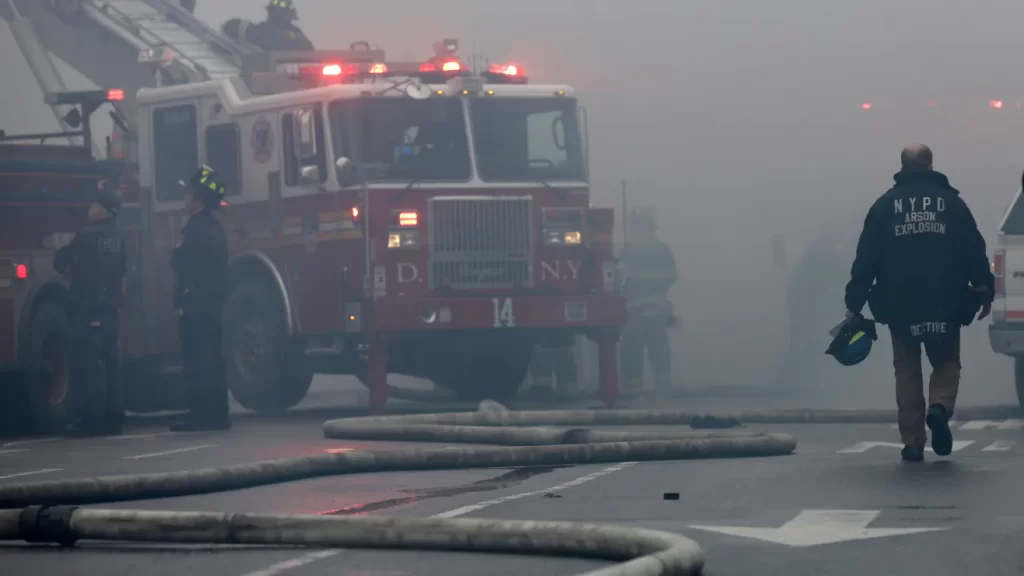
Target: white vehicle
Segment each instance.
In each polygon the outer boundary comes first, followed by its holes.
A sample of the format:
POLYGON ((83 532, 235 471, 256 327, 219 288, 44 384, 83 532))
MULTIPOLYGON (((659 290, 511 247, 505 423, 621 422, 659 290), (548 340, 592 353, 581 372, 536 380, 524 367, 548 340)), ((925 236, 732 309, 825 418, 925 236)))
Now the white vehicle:
POLYGON ((995 277, 995 297, 992 313, 992 323, 989 328, 989 338, 993 351, 1013 357, 1015 362, 1015 387, 1019 403, 1024 407, 1024 205, 1021 201, 1023 190, 1019 188, 1000 225, 996 251, 993 260, 993 270, 995 277))

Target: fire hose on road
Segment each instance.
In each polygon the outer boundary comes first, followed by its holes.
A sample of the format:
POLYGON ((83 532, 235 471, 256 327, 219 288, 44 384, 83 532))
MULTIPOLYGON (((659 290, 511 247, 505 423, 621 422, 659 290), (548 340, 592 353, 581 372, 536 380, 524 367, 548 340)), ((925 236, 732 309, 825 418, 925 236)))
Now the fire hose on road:
MULTIPOLYGON (((582 523, 460 519, 248 514, 78 508, 82 505, 212 493, 332 475, 403 471, 778 456, 791 454, 797 445, 793 437, 783 434, 724 431, 649 432, 590 429, 581 426, 618 426, 687 425, 704 416, 678 411, 607 410, 597 411, 482 412, 371 417, 331 420, 324 424, 324 436, 333 439, 436 442, 499 445, 338 453, 266 461, 189 471, 0 485, 0 540, 71 544, 78 540, 184 543, 288 545, 319 547, 386 548, 560 555, 625 561, 586 576, 639 576, 699 574, 705 561, 697 543, 679 534, 637 528, 582 523)), ((781 411, 744 413, 722 417, 747 422, 892 422, 891 411, 781 411)))

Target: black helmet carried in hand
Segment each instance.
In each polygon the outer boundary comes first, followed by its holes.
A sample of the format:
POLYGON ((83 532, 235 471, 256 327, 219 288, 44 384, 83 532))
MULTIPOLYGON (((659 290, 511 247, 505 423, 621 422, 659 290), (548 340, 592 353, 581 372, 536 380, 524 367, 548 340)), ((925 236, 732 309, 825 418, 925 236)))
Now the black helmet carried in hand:
POLYGON ((218 208, 222 205, 226 192, 226 187, 217 180, 215 171, 207 165, 202 165, 187 183, 179 181, 180 184, 189 188, 211 210, 218 208))
POLYGON ((852 366, 858 364, 867 358, 872 348, 873 341, 877 340, 877 334, 875 322, 858 315, 845 322, 826 351, 826 354, 832 355, 842 366, 852 366))
POLYGON ((278 20, 294 21, 298 19, 297 10, 291 0, 270 0, 266 7, 269 19, 278 20))

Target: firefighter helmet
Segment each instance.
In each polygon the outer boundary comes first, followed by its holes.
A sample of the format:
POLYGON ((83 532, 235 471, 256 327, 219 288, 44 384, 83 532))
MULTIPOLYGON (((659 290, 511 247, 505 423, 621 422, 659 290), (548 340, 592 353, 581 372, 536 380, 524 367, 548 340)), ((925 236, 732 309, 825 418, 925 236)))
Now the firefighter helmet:
POLYGON ((652 230, 656 228, 656 220, 653 208, 649 207, 636 207, 631 210, 630 215, 630 224, 634 230, 640 228, 647 228, 652 230))
POLYGON ((198 196, 200 200, 210 208, 214 209, 221 206, 226 193, 226 189, 224 185, 217 180, 215 170, 207 165, 202 165, 193 175, 187 183, 179 180, 179 184, 189 189, 198 196))
POLYGON ((831 355, 843 366, 852 366, 858 364, 867 358, 872 348, 873 341, 877 340, 877 333, 874 320, 865 319, 862 315, 857 315, 844 324, 835 337, 825 353, 831 355))
POLYGON ((266 7, 269 19, 294 21, 298 19, 297 10, 291 0, 270 0, 266 7))

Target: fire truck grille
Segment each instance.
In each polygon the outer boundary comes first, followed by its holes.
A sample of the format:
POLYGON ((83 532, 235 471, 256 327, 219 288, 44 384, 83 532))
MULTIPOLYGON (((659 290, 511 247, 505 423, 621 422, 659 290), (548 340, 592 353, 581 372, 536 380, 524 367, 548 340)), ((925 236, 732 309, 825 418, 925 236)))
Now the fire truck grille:
POLYGON ((449 287, 455 289, 490 289, 532 286, 533 274, 531 262, 532 242, 532 206, 530 197, 439 197, 428 200, 428 230, 430 241, 429 281, 431 288, 449 287))

